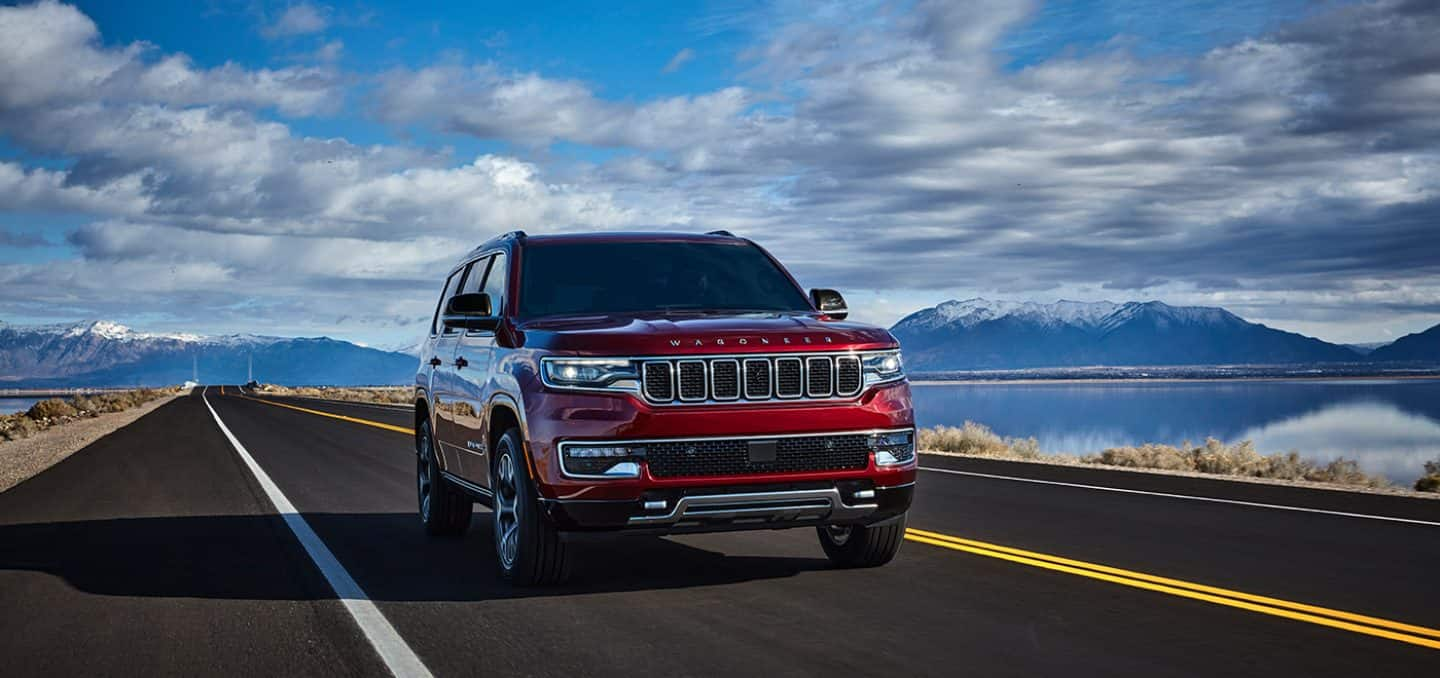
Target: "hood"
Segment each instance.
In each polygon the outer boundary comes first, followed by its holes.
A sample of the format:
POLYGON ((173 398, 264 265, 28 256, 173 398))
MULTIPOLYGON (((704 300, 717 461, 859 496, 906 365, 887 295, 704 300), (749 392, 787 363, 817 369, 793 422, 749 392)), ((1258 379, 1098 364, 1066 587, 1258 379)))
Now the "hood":
POLYGON ((675 315, 653 316, 617 315, 576 316, 528 321, 516 327, 526 348, 594 355, 645 355, 752 353, 893 348, 899 345, 886 330, 861 323, 833 320, 814 314, 755 313, 730 315, 675 315))

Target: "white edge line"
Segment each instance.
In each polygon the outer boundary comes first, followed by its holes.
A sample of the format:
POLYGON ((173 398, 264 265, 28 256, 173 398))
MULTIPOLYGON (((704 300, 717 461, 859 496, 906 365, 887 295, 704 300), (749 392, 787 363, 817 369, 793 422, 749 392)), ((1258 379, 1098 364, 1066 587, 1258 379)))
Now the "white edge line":
POLYGON ((209 402, 202 389, 202 400, 220 429, 249 469, 275 508, 295 535, 389 671, 399 678, 432 676, 428 669, 339 562, 294 506, 223 422, 209 402))
POLYGON ((1440 527, 1440 522, 1311 508, 1190 495, 1177 494, 1055 481, 1001 475, 922 466, 920 470, 943 473, 1022 482, 1122 493, 1143 495, 1273 509, 1377 520, 1440 527))

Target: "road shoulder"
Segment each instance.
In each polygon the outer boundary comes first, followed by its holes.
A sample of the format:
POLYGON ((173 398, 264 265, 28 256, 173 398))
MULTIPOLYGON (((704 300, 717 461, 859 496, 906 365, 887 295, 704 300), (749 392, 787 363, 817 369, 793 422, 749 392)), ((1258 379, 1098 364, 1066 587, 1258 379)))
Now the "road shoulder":
POLYGON ((156 400, 125 411, 109 413, 51 428, 20 440, 0 442, 0 492, 4 492, 53 466, 98 440, 129 425, 159 408, 186 394, 178 394, 156 400))

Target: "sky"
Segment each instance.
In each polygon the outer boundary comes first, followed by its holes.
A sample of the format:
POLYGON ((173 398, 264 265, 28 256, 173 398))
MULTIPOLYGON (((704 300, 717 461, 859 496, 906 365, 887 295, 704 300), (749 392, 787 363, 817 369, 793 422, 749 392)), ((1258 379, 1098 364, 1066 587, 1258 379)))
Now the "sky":
POLYGON ((0 321, 24 324, 107 318, 147 331, 329 336, 385 347, 411 344, 425 328, 446 269, 473 246, 502 231, 729 230, 771 249, 806 287, 839 288, 858 319, 883 324, 947 299, 1164 301, 1173 304, 1223 306, 1251 320, 1340 342, 1384 341, 1440 323, 1440 4, 1432 1, 1324 2, 1078 1, 574 3, 340 3, 175 0, 162 2, 0 3, 0 321))

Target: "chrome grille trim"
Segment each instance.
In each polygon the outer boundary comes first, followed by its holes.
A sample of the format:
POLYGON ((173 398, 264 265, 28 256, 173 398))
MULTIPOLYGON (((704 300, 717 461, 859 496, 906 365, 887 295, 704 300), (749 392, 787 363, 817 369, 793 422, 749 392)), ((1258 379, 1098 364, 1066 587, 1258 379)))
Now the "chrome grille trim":
POLYGON ((648 400, 660 402, 667 402, 673 400, 676 394, 675 373, 674 364, 670 361, 647 361, 642 364, 642 391, 648 400), (651 392, 650 386, 649 373, 651 369, 660 369, 665 371, 668 389, 663 395, 651 392))
POLYGON ((773 360, 772 375, 775 397, 783 399, 790 399, 801 398, 804 394, 806 377, 805 372, 805 362, 799 357, 778 357, 773 360), (796 387, 792 390, 786 389, 785 384, 782 380, 782 375, 788 365, 793 363, 796 374, 796 387))
POLYGON ((709 369, 705 360, 680 360, 675 363, 676 382, 675 387, 681 401, 686 402, 700 402, 706 400, 708 396, 708 390, 707 386, 709 369), (698 366, 699 393, 687 395, 685 384, 686 368, 692 365, 698 366))
POLYGON ((768 402, 809 401, 851 401, 873 384, 867 383, 863 371, 862 352, 819 352, 748 354, 716 354, 665 358, 660 356, 635 358, 641 367, 640 397, 652 405, 738 404, 768 402), (715 364, 725 364, 724 370, 734 370, 737 383, 730 385, 729 375, 719 378, 714 368, 715 364), (681 364, 688 376, 689 391, 681 388, 681 364), (671 392, 665 393, 651 385, 664 385, 667 376, 671 392), (664 370, 664 377, 652 379, 651 370, 664 370), (786 373, 786 388, 781 388, 781 367, 786 373))
POLYGON ((747 358, 743 361, 744 369, 744 397, 749 400, 767 400, 771 398, 773 391, 773 382, 774 374, 772 362, 769 358, 747 358), (764 369, 764 392, 753 392, 751 388, 750 369, 752 364, 764 369))
POLYGON ((835 379, 834 388, 837 396, 850 397, 859 394, 863 388, 863 371, 861 361, 858 356, 849 355, 835 357, 835 379), (854 388, 847 388, 843 386, 845 379, 849 377, 848 369, 853 369, 854 388), (847 365, 854 366, 847 369, 847 365))
POLYGON ((831 396, 834 392, 835 373, 833 361, 829 357, 821 356, 805 358, 805 389, 806 395, 812 398, 823 398, 831 396), (816 381, 817 377, 824 380, 825 388, 816 388, 816 381))
POLYGON ((728 401, 737 400, 741 397, 743 389, 742 383, 744 376, 741 369, 740 361, 733 359, 713 359, 708 362, 710 381, 710 394, 713 399, 719 401, 728 401), (717 367, 721 365, 729 365, 734 371, 734 389, 722 390, 721 384, 718 378, 720 371, 717 367))

